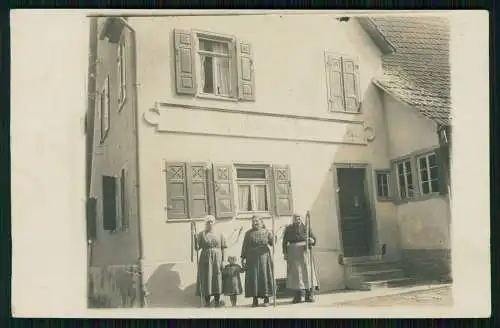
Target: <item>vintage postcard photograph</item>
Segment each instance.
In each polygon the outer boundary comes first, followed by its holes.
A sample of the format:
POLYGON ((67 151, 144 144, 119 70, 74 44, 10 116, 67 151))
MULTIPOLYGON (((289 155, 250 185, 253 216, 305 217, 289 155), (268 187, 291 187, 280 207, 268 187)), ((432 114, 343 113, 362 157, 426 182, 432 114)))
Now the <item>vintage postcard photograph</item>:
MULTIPOLYGON (((457 252, 471 239, 489 240, 489 199, 480 199, 483 217, 459 219, 460 213, 452 208, 478 189, 456 190, 462 178, 455 170, 456 148, 487 147, 487 130, 479 131, 483 145, 461 143, 459 115, 455 102, 453 32, 454 26, 452 13, 370 12, 214 11, 173 12, 155 11, 82 11, 78 19, 82 33, 75 37, 85 76, 79 77, 83 112, 75 114, 72 120, 82 120, 80 171, 74 171, 72 179, 81 179, 81 215, 74 219, 82 239, 70 241, 82 249, 77 259, 86 263, 73 280, 80 279, 85 289, 72 295, 83 305, 79 315, 106 317, 316 317, 421 316, 451 316, 461 288, 471 288, 480 279, 489 287, 490 267, 476 265, 476 276, 460 279, 458 265, 474 266, 475 257, 489 260, 489 245, 474 246, 473 256, 457 252)), ((488 126, 488 89, 483 108, 474 108, 482 126, 488 126)), ((488 169, 485 157, 483 167, 463 171, 468 176, 488 169)), ((484 314, 489 315, 489 289, 482 302, 484 314)), ((488 180, 483 180, 481 193, 489 197, 488 180)), ((22 308, 22 298, 18 296, 16 308, 22 308)), ((19 25, 30 20, 19 17, 19 25)))

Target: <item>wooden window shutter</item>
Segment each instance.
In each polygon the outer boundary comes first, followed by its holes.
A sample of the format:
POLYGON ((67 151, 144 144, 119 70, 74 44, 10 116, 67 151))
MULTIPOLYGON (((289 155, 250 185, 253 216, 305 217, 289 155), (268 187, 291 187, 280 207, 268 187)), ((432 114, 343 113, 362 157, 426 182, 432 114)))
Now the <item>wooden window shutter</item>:
POLYGON ((90 240, 95 240, 97 237, 97 199, 93 197, 89 197, 87 200, 86 212, 87 222, 87 239, 90 240))
POLYGON ((128 210, 126 186, 127 186, 126 182, 126 173, 125 169, 121 169, 120 180, 120 188, 121 194, 120 194, 121 216, 121 226, 123 230, 127 229, 129 224, 128 219, 128 210))
POLYGON ((342 67, 343 81, 344 91, 345 111, 350 112, 359 112, 360 103, 359 96, 359 67, 356 60, 350 58, 342 57, 342 67))
POLYGON ((442 146, 436 150, 436 160, 438 167, 438 171, 439 193, 442 195, 447 195, 449 186, 449 150, 447 146, 442 146))
POLYGON ((240 100, 255 101, 255 77, 251 47, 250 43, 239 41, 236 47, 238 74, 238 97, 240 100))
POLYGON ((342 58, 334 54, 326 52, 325 55, 326 66, 327 76, 328 96, 329 108, 330 111, 344 111, 344 102, 345 104, 343 88, 342 63, 342 58))
POLYGON ((102 200, 103 212, 103 229, 109 231, 117 230, 116 229, 117 218, 116 213, 116 178, 111 176, 103 176, 102 178, 103 196, 102 200))
POLYGON ((285 215, 292 215, 294 210, 293 205, 293 201, 291 181, 291 171, 289 165, 273 165, 273 172, 274 181, 275 201, 276 213, 278 216, 285 215))
POLYGON ((117 221, 116 226, 116 230, 121 230, 122 228, 123 217, 122 208, 122 196, 123 190, 121 189, 122 185, 121 182, 121 178, 117 178, 115 179, 116 185, 115 201, 116 209, 116 215, 117 221))
POLYGON ((189 199, 188 203, 189 207, 189 218, 199 218, 203 217, 208 214, 208 193, 207 172, 206 163, 187 163, 187 182, 189 199))
POLYGON ((215 214, 217 218, 233 218, 235 215, 235 203, 234 198, 233 175, 233 169, 232 165, 228 164, 213 164, 213 174, 215 205, 215 214))
POLYGON ((183 94, 194 95, 196 92, 196 82, 194 70, 195 65, 194 58, 194 42, 190 31, 186 30, 174 29, 174 39, 176 67, 176 84, 177 94, 183 94))
POLYGON ((182 162, 168 162, 166 165, 166 174, 167 184, 166 188, 167 196, 167 217, 170 219, 188 219, 188 200, 186 184, 186 165, 182 162))

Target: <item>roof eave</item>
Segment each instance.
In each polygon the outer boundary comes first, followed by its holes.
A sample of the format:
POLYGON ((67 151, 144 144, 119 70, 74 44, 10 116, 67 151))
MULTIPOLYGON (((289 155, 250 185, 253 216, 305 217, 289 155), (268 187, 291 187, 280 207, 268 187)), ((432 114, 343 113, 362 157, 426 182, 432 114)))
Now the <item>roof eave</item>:
POLYGON ((357 20, 361 26, 374 42, 385 56, 393 53, 396 51, 396 47, 389 41, 375 23, 372 18, 368 17, 356 17, 357 20))
POLYGON ((442 120, 434 118, 431 118, 427 116, 422 114, 422 112, 419 107, 417 107, 411 104, 404 100, 396 94, 384 86, 377 78, 373 78, 371 81, 373 84, 383 92, 393 98, 405 105, 409 107, 417 109, 419 114, 426 119, 430 120, 437 124, 439 128, 440 127, 447 127, 451 126, 449 118, 448 120, 442 120))

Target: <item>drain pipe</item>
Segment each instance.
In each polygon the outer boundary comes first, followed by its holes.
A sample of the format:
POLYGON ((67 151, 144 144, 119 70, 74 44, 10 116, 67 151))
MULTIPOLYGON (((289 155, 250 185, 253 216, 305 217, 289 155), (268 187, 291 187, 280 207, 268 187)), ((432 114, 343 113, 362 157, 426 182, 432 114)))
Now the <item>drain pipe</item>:
POLYGON ((147 296, 146 285, 143 272, 143 242, 141 230, 141 205, 139 160, 139 133, 138 128, 139 122, 139 103, 138 99, 139 89, 139 84, 137 80, 137 58, 136 35, 134 28, 122 17, 116 17, 131 33, 131 52, 133 71, 132 69, 134 89, 134 106, 135 113, 134 124, 136 148, 136 187, 137 197, 136 195, 137 203, 137 227, 138 249, 139 272, 140 276, 140 306, 144 308, 147 304, 146 299, 147 296))

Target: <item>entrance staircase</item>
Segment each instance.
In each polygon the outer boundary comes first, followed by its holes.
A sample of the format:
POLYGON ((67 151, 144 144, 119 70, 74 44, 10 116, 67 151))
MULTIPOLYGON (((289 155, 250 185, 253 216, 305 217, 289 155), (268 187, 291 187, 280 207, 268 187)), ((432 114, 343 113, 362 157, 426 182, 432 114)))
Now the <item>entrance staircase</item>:
POLYGON ((413 285, 415 282, 412 278, 405 277, 404 273, 399 267, 399 262, 397 261, 387 260, 377 256, 345 258, 343 259, 346 277, 346 285, 347 289, 356 290, 372 290, 382 288, 400 287, 413 285))

